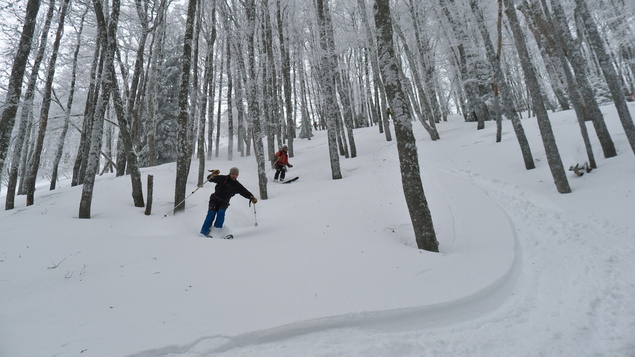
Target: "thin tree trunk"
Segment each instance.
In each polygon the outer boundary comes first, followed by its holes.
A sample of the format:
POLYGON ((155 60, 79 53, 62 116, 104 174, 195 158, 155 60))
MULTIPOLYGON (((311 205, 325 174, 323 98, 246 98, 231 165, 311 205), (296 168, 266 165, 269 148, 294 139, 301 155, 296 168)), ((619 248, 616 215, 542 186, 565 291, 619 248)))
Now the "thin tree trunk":
POLYGON ((291 72, 291 68, 289 52, 288 48, 289 46, 288 42, 284 35, 286 31, 283 13, 281 0, 277 0, 277 10, 278 38, 280 47, 281 65, 281 69, 283 80, 283 85, 286 121, 286 135, 290 158, 294 156, 294 139, 296 136, 296 131, 294 119, 294 109, 292 101, 291 72))
POLYGON ((71 82, 70 82, 68 98, 65 110, 65 118, 61 134, 60 135, 56 152, 54 159, 51 177, 50 190, 54 190, 56 188, 56 184, 59 164, 63 153, 64 143, 69 126, 71 112, 74 96, 75 88, 78 57, 81 46, 81 36, 83 31, 84 21, 86 15, 88 11, 88 6, 82 15, 79 29, 77 35, 77 44, 73 56, 71 74, 71 82))

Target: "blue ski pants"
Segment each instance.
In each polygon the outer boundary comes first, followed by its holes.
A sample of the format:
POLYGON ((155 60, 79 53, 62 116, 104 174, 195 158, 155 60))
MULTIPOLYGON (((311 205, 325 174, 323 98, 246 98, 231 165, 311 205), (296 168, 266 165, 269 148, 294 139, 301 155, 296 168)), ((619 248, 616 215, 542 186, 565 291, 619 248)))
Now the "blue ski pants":
POLYGON ((217 209, 219 210, 209 209, 203 225, 201 229, 201 234, 205 235, 209 234, 213 222, 215 228, 222 228, 225 218, 226 209, 217 209), (216 219, 215 221, 214 223, 214 219, 216 219))

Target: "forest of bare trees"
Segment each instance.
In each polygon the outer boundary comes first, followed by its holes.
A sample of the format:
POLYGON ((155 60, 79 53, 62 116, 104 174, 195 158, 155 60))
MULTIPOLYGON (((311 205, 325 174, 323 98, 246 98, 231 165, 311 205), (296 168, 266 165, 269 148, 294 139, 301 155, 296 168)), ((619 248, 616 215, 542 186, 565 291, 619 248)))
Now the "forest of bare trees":
POLYGON ((459 114, 477 130, 493 124, 497 127, 496 141, 501 141, 501 122, 509 120, 519 144, 526 170, 536 167, 523 128, 523 117, 536 116, 557 192, 571 192, 551 127, 549 112, 575 109, 591 168, 596 166, 589 136, 597 136, 605 159, 617 154, 599 106, 608 103, 615 105, 628 142, 635 154, 635 126, 626 105, 627 96, 635 90, 635 2, 622 0, 127 0, 0 0, 0 185, 6 192, 5 209, 14 209, 17 196, 25 195, 26 206, 34 204, 36 182, 49 180, 51 191, 62 177, 83 188, 78 217, 89 218, 95 177, 107 172, 130 176, 134 206, 144 207, 140 168, 176 162, 174 212, 183 211, 187 179, 192 163, 197 163, 198 185, 203 183, 208 162, 218 157, 253 156, 258 169, 259 197, 267 200, 267 171, 279 146, 287 144, 293 157, 294 140, 311 140, 314 130, 326 131, 332 179, 343 179, 339 161, 357 157, 354 129, 373 126, 382 140, 396 139, 404 189, 419 248, 434 251, 438 245, 424 195, 412 125, 422 125, 432 141, 443 139, 437 128, 452 114, 459 114))

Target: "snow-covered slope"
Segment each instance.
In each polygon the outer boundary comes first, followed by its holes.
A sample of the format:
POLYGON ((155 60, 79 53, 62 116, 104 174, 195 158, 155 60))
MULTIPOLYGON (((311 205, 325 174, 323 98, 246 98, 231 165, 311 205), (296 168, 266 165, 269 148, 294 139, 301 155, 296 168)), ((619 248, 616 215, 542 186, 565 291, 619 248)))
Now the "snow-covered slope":
MULTIPOLYGON (((526 172, 511 125, 505 121, 502 143, 494 143, 495 128, 491 121, 481 132, 458 116, 438 125, 442 140, 432 143, 424 130, 415 122, 424 186, 442 253, 417 250, 402 191, 395 141, 387 143, 376 127, 355 130, 358 158, 340 160, 344 179, 332 181, 325 132, 317 132, 312 140, 297 140, 289 177, 300 176, 299 181, 286 185, 269 183, 269 198, 252 207, 240 196, 234 197, 225 222, 235 240, 205 239, 198 235, 213 187, 208 183, 188 198, 184 214, 163 216, 173 207, 175 169, 173 164, 143 169, 143 174, 154 174, 154 213, 149 217, 131 203, 129 177, 102 176, 97 180, 91 220, 77 219, 81 188, 62 181, 58 190, 48 192, 46 182, 36 192, 36 205, 0 212, 0 356, 530 356, 635 356, 635 198, 635 159, 612 107, 602 108, 620 155, 605 160, 594 136, 598 169, 579 178, 568 172, 573 194, 558 194, 550 174, 534 117, 523 121, 538 168, 526 172)), ((573 112, 550 114, 564 166, 585 162, 584 148, 573 112)), ((241 168, 239 181, 259 197, 254 157, 209 160, 206 166, 227 173, 232 165, 241 168)), ((189 183, 192 192, 196 187, 197 162, 193 162, 189 183)))

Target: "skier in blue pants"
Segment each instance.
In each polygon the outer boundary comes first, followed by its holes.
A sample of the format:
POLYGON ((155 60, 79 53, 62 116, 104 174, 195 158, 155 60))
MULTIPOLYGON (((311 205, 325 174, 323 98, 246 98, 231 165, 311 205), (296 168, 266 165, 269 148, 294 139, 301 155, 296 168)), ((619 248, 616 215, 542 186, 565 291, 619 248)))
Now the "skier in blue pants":
POLYGON ((237 193, 250 200, 254 205, 258 201, 255 196, 242 185, 237 179, 239 172, 238 168, 234 167, 230 169, 229 175, 219 175, 220 170, 213 170, 211 174, 207 177, 208 181, 216 183, 215 192, 211 194, 209 202, 208 212, 200 232, 203 236, 209 236, 212 225, 216 228, 222 229, 225 218, 225 214, 229 204, 230 199, 237 193))

